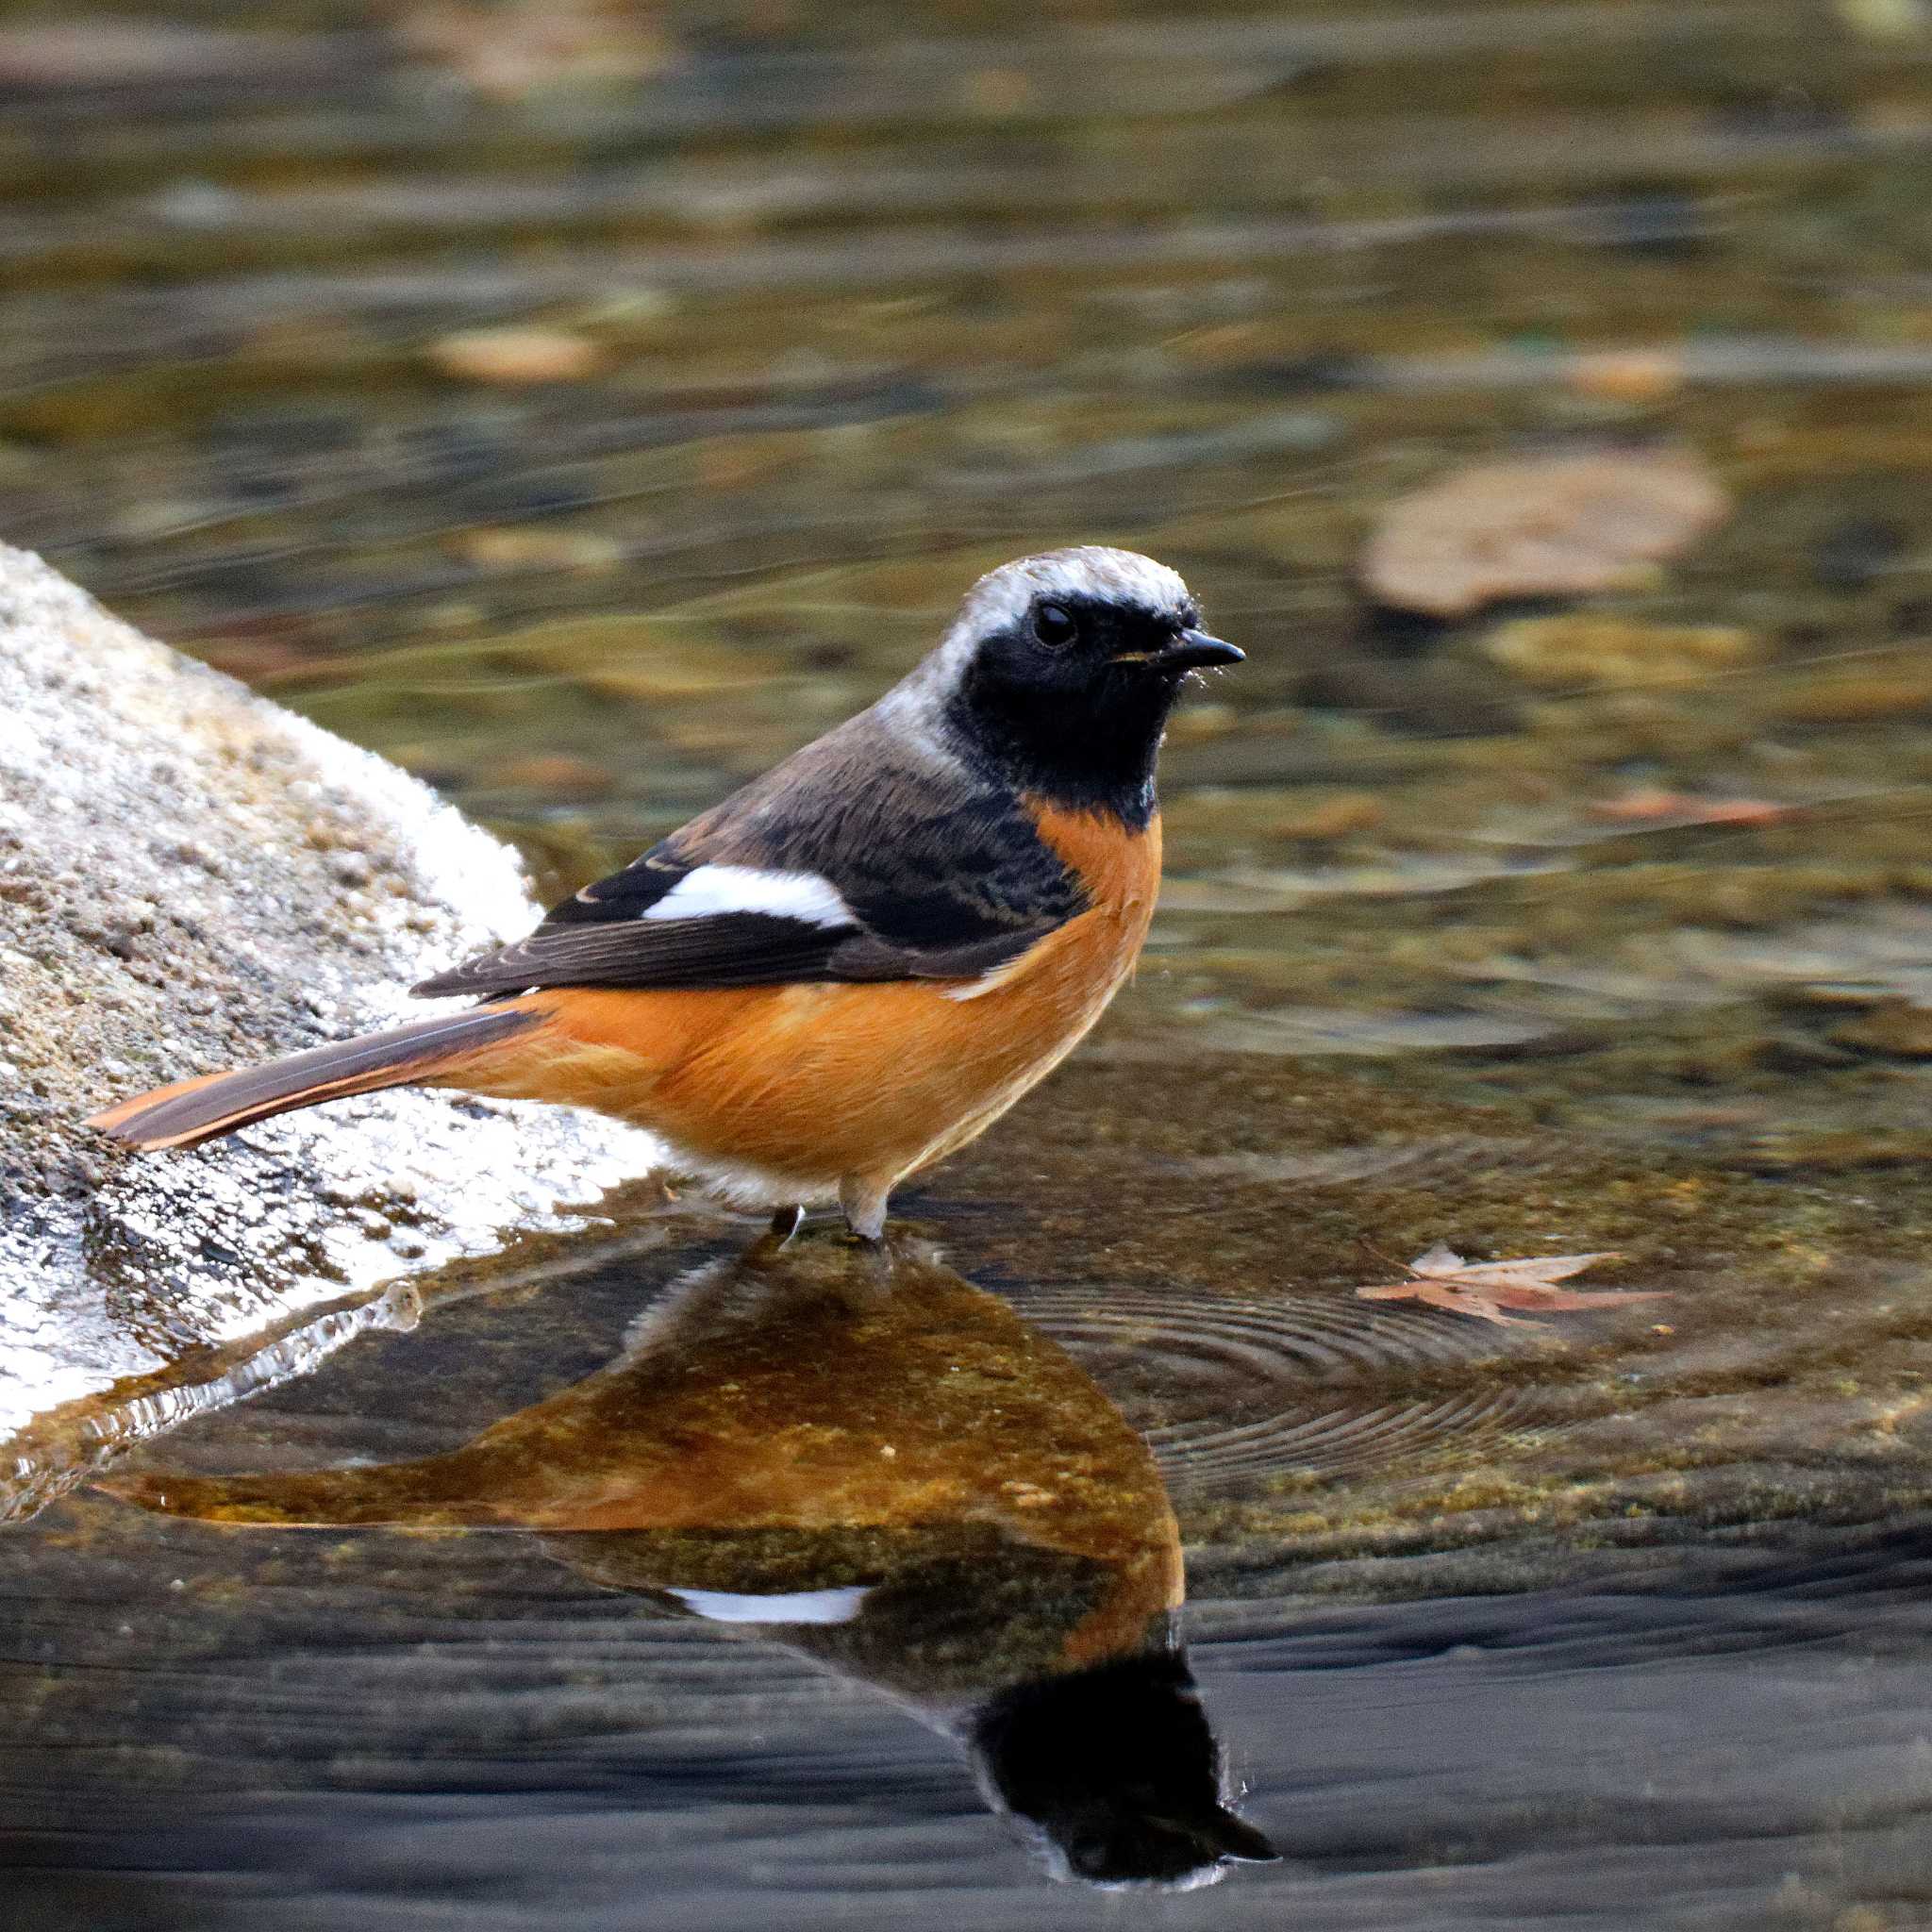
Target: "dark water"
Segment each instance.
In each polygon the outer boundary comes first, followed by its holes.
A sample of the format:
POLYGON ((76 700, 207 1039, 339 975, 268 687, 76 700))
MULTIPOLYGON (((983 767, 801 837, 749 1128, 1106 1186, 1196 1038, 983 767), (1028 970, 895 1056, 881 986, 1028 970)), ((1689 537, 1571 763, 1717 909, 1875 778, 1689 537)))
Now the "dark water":
MULTIPOLYGON (((1140 980, 1055 1082, 901 1204, 939 1251, 926 1325, 897 1334, 854 1277, 822 1318, 888 1326, 853 1386, 890 1403, 842 1422, 834 1341, 817 1385, 580 1431, 575 1450, 470 1462, 458 1499, 370 1470, 447 1451, 607 1373, 633 1319, 754 1232, 654 1195, 543 1268, 430 1285, 416 1326, 357 1340, 313 1374, 152 1443, 126 1470, 281 1473, 268 1491, 186 1491, 212 1524, 76 1495, 0 1543, 9 1897, 56 1925, 849 1925, 1786 1926, 1864 1932, 1932 1923, 1928 1554, 1932 691, 1932 21, 1908 1, 1035 9, 964 3, 923 10, 777 4, 575 11, 198 8, 54 36, 56 9, 10 8, 0 35, 0 537, 41 549, 127 616, 408 765, 523 842, 548 891, 575 886, 871 696, 924 647, 971 577, 1003 557, 1077 539, 1125 542, 1176 564, 1251 659, 1182 716, 1163 766, 1171 883, 1140 980), (1596 596, 1432 621, 1374 608, 1355 566, 1380 507, 1461 461, 1605 445, 1696 451, 1732 508, 1695 547, 1596 596), (1207 1890, 1119 1897, 1052 1881, 997 1773, 976 1728, 996 1703, 1112 1668, 1108 1698, 1048 1731, 1105 1744, 1053 1789, 1153 1759, 1127 1837, 1210 1848, 1224 1800, 1285 1854, 1207 1890), (1617 1252, 1575 1286, 1669 1294, 1514 1328, 1357 1295, 1439 1241, 1479 1258, 1617 1252), (1180 1546, 1189 1585, 1176 1630, 1226 1760, 1175 1737, 1163 1566, 1180 1546), (1578 608, 1604 620, 1589 660, 1524 658, 1502 627, 1578 608), (811 1598, 829 1622, 721 1625, 675 1591, 811 1598), (944 1376, 973 1357, 1003 1437, 938 1429, 944 1376), (514 381, 466 336, 512 325, 547 331, 514 381), (839 1452, 799 1477, 789 1428, 830 1429, 839 1452), (932 1490, 873 1465, 927 1435, 932 1490), (662 1451, 669 1478, 599 1462, 610 1443, 662 1451)), ((846 1267, 822 1243, 796 1264, 822 1289, 846 1267)))
MULTIPOLYGON (((1734 1547, 1564 1558, 1558 1586, 1383 1603, 1280 1584, 1274 1540, 1239 1534, 1190 1544, 1193 1602, 1178 1626, 1239 1806, 1287 1857, 1212 1891, 1122 1896, 1058 1886, 1013 1806, 1044 1762, 1086 1800, 1047 1815, 1066 1848, 1122 1871, 1204 1857, 1218 1805, 1207 1736, 1176 1724, 1166 1604, 1179 1553, 1160 1477, 1192 1500, 1253 1491, 1172 1450, 1156 1465, 1089 1373, 1108 1364, 1052 1297, 1015 1291, 1018 1312, 909 1247, 886 1295, 835 1241, 814 1238, 786 1255, 691 1265, 691 1248, 447 1304, 413 1334, 353 1344, 324 1372, 175 1437, 122 1491, 61 1504, 5 1547, 10 1637, 8 1828, 22 1912, 91 1926, 541 1924, 898 1924, 916 1907, 966 1926, 1159 1924, 1909 1924, 1925 1903, 1927 1538, 1921 1526, 1788 1535, 1777 1556, 1734 1547), (977 1726, 1015 1695, 1047 1700, 1041 1732, 991 1752, 977 1726), (246 1480, 179 1474, 183 1466, 270 1471, 246 1480)), ((1315 1391, 1285 1366, 1276 1399, 1315 1391)), ((1158 1409, 1129 1395, 1125 1414, 1148 1429, 1158 1409)))

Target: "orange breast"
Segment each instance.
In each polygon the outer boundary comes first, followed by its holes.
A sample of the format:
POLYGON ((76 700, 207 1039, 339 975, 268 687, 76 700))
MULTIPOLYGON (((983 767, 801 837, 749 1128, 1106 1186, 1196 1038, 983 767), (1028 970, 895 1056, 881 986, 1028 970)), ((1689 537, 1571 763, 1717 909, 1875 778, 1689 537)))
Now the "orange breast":
POLYGON ((558 990, 523 996, 554 1022, 449 1077, 449 1084, 507 1097, 531 1097, 595 1107, 659 1131, 686 1154, 826 1190, 847 1175, 896 1177, 966 1143, 1043 1076, 1090 1028, 1133 967, 1152 916, 1161 865, 1158 820, 1136 836, 1110 820, 1040 808, 1035 816, 1042 836, 1084 879, 1091 907, 985 981, 805 985, 698 991, 558 990))

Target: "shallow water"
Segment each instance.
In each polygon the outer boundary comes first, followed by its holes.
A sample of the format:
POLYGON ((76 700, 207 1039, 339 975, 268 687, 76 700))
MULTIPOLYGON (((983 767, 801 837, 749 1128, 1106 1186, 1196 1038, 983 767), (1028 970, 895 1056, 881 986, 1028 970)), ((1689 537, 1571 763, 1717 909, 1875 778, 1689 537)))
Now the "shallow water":
MULTIPOLYGON (((795 1924, 1488 1925, 1890 1927, 1932 1922, 1924 1584, 1928 1486, 1932 649, 1927 182, 1932 29, 1914 5, 1090 8, 1068 19, 965 0, 929 12, 722 5, 609 16, 484 68, 464 9, 353 10, 221 8, 177 10, 174 36, 36 40, 53 9, 13 8, 0 41, 8 329, 0 345, 0 537, 40 548, 125 615, 419 772, 524 844, 548 891, 572 889, 872 694, 914 658, 979 568, 1076 538, 1125 542, 1175 563, 1251 658, 1182 714, 1163 765, 1170 882, 1141 978, 1051 1086, 899 1203, 955 1280, 1006 1298, 1088 1378, 1095 1440, 1151 1446, 1188 1560, 1183 1635, 1240 1807, 1287 1856, 1197 1894, 1118 1901, 1051 1883, 904 1658, 682 1614, 668 1587, 745 1595, 745 1548, 571 1560, 525 1496, 503 1530, 210 1525, 76 1494, 6 1538, 7 1831, 20 1895, 59 1924, 795 1924), (1521 607, 1442 624, 1372 608, 1353 567, 1378 507, 1457 462, 1582 442, 1694 447, 1735 507, 1689 554, 1581 607, 1625 626, 1725 625, 1744 640, 1722 669, 1659 646, 1644 675, 1525 675, 1485 647, 1521 607), (1475 1257, 1618 1252, 1574 1285, 1670 1295, 1509 1328, 1357 1295, 1440 1241, 1475 1257), (459 333, 516 323, 563 332, 591 373, 539 386, 456 375, 459 333)), ((126 1469, 291 1472, 441 1453, 605 1370, 633 1320, 755 1231, 643 1189, 580 1240, 442 1282, 300 1378, 149 1444, 126 1469)), ((791 1592, 970 1572, 991 1594, 974 1629, 1044 1645, 1083 1588, 975 1503, 965 1446, 917 1549, 850 1544, 918 1511, 822 1489, 818 1544, 750 1552, 791 1592)), ((896 1634, 925 1660, 963 1635, 915 1616, 896 1634)))

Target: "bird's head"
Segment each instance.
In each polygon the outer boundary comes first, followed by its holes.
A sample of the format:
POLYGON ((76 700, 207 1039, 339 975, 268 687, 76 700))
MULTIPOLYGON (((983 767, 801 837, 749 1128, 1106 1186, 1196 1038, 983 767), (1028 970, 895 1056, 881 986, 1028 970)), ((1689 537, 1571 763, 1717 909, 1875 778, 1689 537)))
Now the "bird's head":
POLYGON ((1242 651, 1203 631, 1198 605, 1178 574, 1147 557, 1117 549, 1085 545, 1020 559, 992 571, 975 583, 919 683, 959 741, 1024 789, 1064 806, 1114 809, 1143 820, 1152 807, 1152 772, 1169 712, 1191 673, 1242 661, 1242 651))

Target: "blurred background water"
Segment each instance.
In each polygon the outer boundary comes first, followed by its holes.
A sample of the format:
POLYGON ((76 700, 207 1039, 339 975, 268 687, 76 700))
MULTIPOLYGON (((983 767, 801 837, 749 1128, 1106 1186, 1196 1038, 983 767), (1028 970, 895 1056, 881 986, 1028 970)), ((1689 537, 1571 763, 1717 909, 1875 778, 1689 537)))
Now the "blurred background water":
MULTIPOLYGON (((1056 1337, 1153 1445, 1188 1548, 1193 1661, 1254 1817, 1290 1857, 1198 1895, 1118 1902, 1051 1886, 982 1807, 958 1756, 861 1682, 610 1592, 517 1537, 208 1527, 75 1497, 0 1544, 15 1742, 1 1775, 15 1898, 58 1924, 630 1924, 669 1910, 690 1924, 1183 1924, 1901 1926, 1932 1924, 1932 1638, 1924 1620, 1932 940, 1932 11, 1921 0, 1224 5, 414 3, 69 8, 28 3, 0 17, 0 538, 40 550, 129 619, 420 773, 521 844, 547 892, 570 891, 872 696, 923 650, 980 569, 1066 541, 1125 542, 1178 566, 1250 661, 1183 711, 1163 765, 1171 881, 1141 979, 1054 1085, 903 1203, 961 1272, 1056 1337), (1466 600, 1363 579, 1391 506, 1472 465, 1578 457, 1693 475, 1709 513, 1580 595, 1495 570, 1466 600), (1601 1285, 1672 1297, 1514 1329, 1356 1295, 1439 1241, 1483 1257, 1617 1250, 1601 1285)), ((426 1454, 597 1370, 639 1309, 747 1231, 653 1202, 550 1269, 432 1291, 424 1321, 148 1451, 218 1471, 426 1454)), ((1558 517, 1533 471, 1507 516, 1558 517)))

